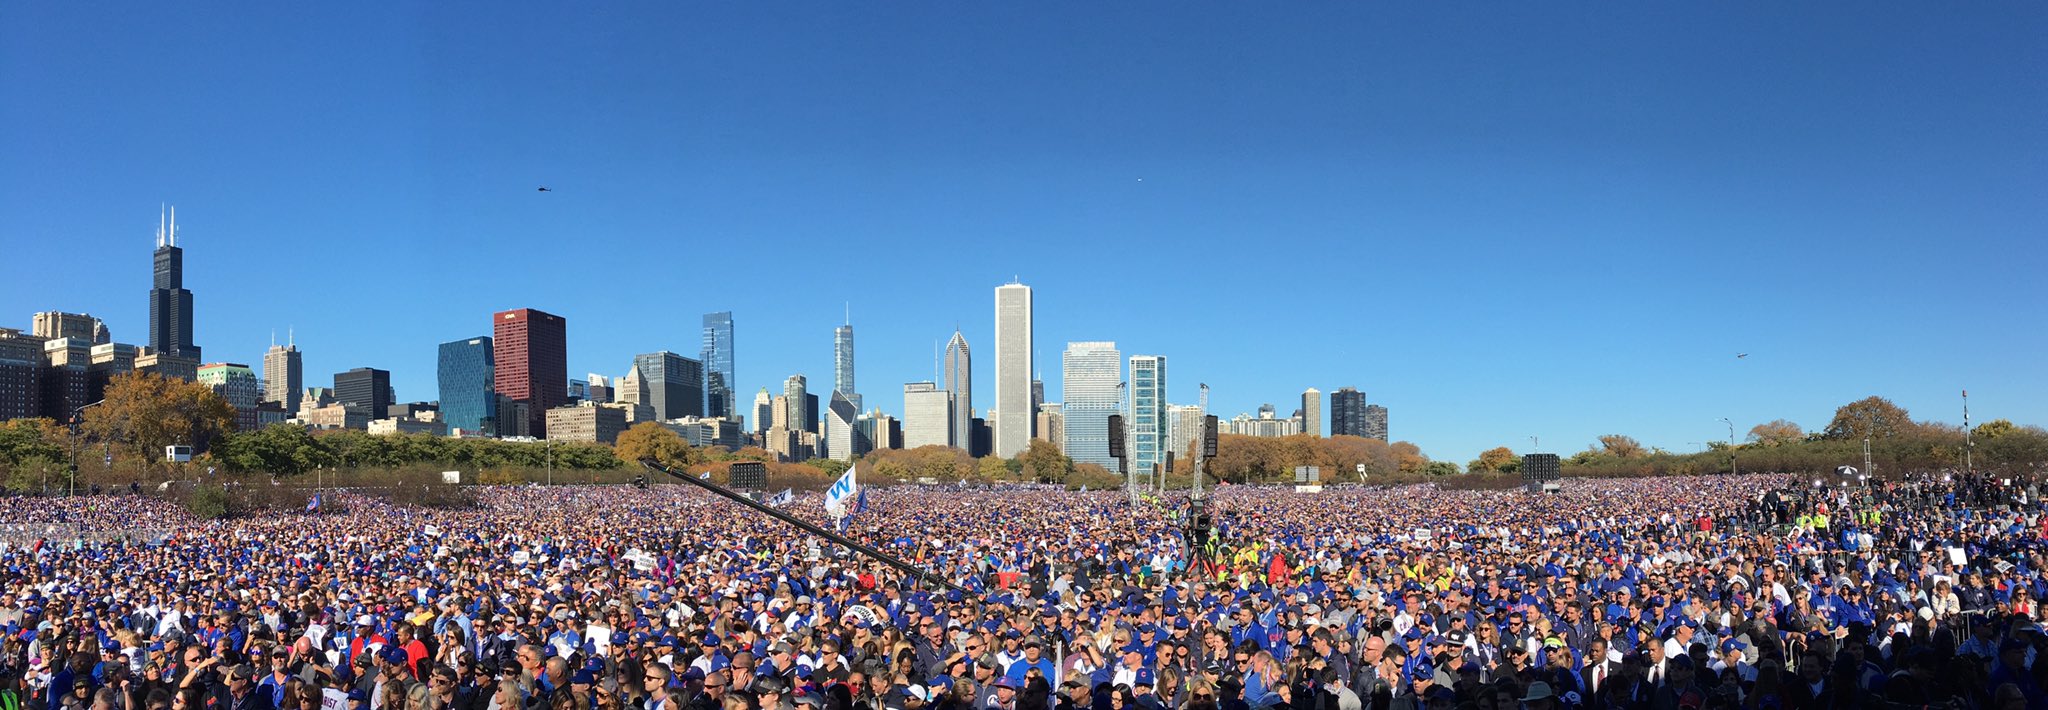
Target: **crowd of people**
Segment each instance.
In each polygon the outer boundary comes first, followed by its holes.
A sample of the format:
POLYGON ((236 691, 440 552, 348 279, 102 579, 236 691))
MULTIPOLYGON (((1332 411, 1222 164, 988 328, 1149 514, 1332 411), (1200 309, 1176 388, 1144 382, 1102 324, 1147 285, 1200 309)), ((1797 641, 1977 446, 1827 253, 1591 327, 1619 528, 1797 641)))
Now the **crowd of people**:
MULTIPOLYGON (((828 710, 1196 710, 1418 708, 2048 708, 2048 636, 2041 627, 2047 521, 2034 483, 1955 474, 1857 486, 1772 475, 1565 481, 1555 494, 1443 490, 1433 485, 1291 489, 1225 486, 1205 497, 1211 534, 1191 540, 1184 491, 1133 501, 1119 491, 1075 492, 1047 488, 873 487, 845 534, 944 580, 933 583, 687 485, 483 488, 473 509, 418 510, 331 490, 319 509, 204 522, 149 494, 0 499, 7 522, 62 524, 77 537, 17 524, 0 536, 0 710, 828 710), (146 526, 147 537, 104 534, 146 526)), ((787 512, 826 524, 817 494, 786 504, 787 512)))

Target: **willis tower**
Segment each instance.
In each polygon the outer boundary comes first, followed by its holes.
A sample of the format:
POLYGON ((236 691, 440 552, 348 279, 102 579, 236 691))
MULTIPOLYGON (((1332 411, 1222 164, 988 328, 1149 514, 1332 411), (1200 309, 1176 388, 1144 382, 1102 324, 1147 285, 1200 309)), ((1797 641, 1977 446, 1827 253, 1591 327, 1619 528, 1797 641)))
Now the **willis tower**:
POLYGON ((183 287, 182 250, 177 244, 175 212, 173 207, 166 216, 161 214, 154 259, 154 281, 150 296, 150 328, 148 346, 154 352, 201 362, 201 349, 193 344, 193 293, 183 287))

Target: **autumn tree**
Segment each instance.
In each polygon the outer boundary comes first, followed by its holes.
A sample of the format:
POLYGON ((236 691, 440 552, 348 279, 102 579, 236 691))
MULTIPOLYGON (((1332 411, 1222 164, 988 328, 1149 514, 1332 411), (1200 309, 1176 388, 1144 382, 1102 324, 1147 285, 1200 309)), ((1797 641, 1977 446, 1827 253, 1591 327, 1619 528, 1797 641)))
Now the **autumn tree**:
POLYGON ((1782 418, 1756 425, 1749 431, 1748 440, 1765 446, 1775 446, 1802 441, 1805 437, 1803 429, 1796 423, 1782 418))
POLYGON ((1611 434, 1598 437, 1598 445, 1605 454, 1619 458, 1627 459, 1640 457, 1646 454, 1644 447, 1634 438, 1621 434, 1611 434))
POLYGON ((1498 472, 1510 470, 1510 465, 1518 461, 1517 456, 1508 447, 1503 446, 1483 451, 1479 457, 1467 465, 1468 472, 1476 473, 1485 472, 1498 472))
POLYGON ((619 435, 614 446, 619 458, 630 463, 651 458, 663 465, 678 469, 700 462, 700 458, 688 443, 673 430, 657 422, 643 420, 619 435))
POLYGON ((1905 410, 1883 397, 1873 396, 1841 406, 1824 432, 1825 438, 1840 440, 1856 440, 1866 438, 1890 438, 1912 429, 1914 424, 1905 410))
POLYGON ((1022 466, 1022 472, 1028 479, 1043 483, 1065 483, 1074 466, 1072 459, 1060 451, 1058 447, 1050 442, 1033 438, 1026 449, 1018 458, 1022 466))
POLYGON ((84 409, 83 430, 93 438, 115 444, 149 462, 160 458, 168 445, 189 445, 203 452, 215 437, 234 430, 234 409, 207 385, 162 377, 155 373, 131 373, 118 374, 109 381, 102 404, 84 409))

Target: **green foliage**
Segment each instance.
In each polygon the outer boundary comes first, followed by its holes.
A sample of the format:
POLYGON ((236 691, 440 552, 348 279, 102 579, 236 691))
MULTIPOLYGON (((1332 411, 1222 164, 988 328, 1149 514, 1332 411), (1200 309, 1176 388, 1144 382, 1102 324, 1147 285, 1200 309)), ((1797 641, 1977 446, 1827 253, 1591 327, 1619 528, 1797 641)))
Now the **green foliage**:
POLYGON ((27 459, 68 460, 69 451, 68 432, 51 420, 34 418, 10 420, 0 425, 0 464, 15 465, 27 459))
POLYGON ((1434 477, 1439 477, 1452 476, 1460 473, 1458 466, 1454 463, 1447 461, 1432 461, 1425 465, 1423 472, 1428 475, 1434 477))
POLYGON ((1471 473, 1490 472, 1505 472, 1514 470, 1519 467, 1519 460, 1509 447, 1502 446, 1487 450, 1481 453, 1479 457, 1468 464, 1467 469, 1471 473))
POLYGON ((703 460, 687 442, 675 431, 657 422, 648 421, 637 423, 619 436, 615 448, 618 458, 636 465, 640 461, 651 458, 664 465, 680 469, 703 460))
POLYGON ((297 426, 278 425, 255 432, 237 433, 223 437, 216 446, 215 455, 228 471, 290 476, 302 474, 319 467, 349 469, 396 469, 419 466, 472 470, 506 468, 546 469, 551 466, 558 471, 608 471, 626 465, 612 447, 601 444, 561 442, 515 442, 484 439, 458 439, 422 434, 373 435, 359 430, 309 431, 297 426))
POLYGON ((851 462, 828 458, 818 458, 803 462, 802 464, 816 469, 825 477, 832 480, 836 480, 852 466, 851 462))
POLYGON ((1040 439, 1034 439, 1029 442, 1028 448, 1015 461, 1020 467, 1020 474, 1031 480, 1042 483, 1067 483, 1075 465, 1071 458, 1062 453, 1056 445, 1040 439))
POLYGON ((255 471, 287 476, 299 474, 330 463, 331 456, 304 427, 287 424, 277 424, 254 432, 240 433, 226 437, 217 445, 212 453, 231 471, 255 471))
POLYGON ((220 519, 229 517, 231 510, 231 497, 223 486, 209 483, 181 487, 179 502, 189 513, 201 519, 220 519))
POLYGON ((1117 489, 1122 487, 1124 482, 1122 477, 1097 464, 1085 463, 1076 464, 1066 481, 1068 488, 1075 489, 1085 486, 1091 490, 1117 489))

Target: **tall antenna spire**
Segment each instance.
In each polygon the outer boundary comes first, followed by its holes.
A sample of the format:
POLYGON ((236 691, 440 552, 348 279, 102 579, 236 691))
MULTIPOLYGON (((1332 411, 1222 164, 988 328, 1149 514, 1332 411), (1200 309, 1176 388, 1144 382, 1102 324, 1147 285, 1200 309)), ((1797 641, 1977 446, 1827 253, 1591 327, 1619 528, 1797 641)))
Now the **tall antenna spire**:
POLYGON ((166 214, 167 207, 165 203, 160 203, 160 223, 156 235, 157 247, 162 248, 165 244, 167 227, 166 214))
POLYGON ((275 331, 273 327, 270 337, 270 343, 272 348, 275 348, 275 331))
POLYGON ((177 229, 175 212, 175 208, 169 208, 169 228, 167 236, 169 246, 177 246, 177 229))
POLYGON ((845 324, 850 326, 850 301, 845 302, 845 324))
POLYGON ((295 347, 294 330, 292 326, 288 326, 288 347, 295 347))

